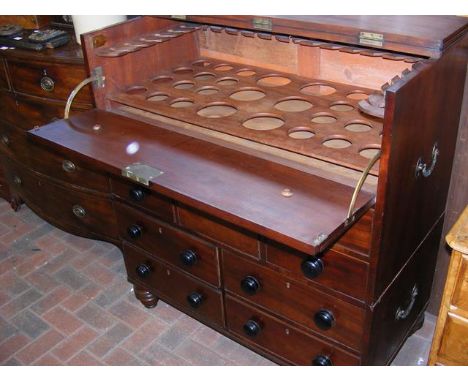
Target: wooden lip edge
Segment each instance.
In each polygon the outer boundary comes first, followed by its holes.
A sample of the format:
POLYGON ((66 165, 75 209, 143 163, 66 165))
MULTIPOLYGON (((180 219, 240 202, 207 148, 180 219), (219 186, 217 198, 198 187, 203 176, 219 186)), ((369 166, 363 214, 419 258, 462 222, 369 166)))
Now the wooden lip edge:
MULTIPOLYGON (((349 224, 347 228, 343 230, 347 216, 343 215, 343 223, 335 228, 322 243, 315 245, 286 235, 254 222, 209 205, 199 200, 190 197, 150 181, 150 185, 148 188, 171 199, 182 203, 196 209, 201 209, 207 213, 236 225, 245 226, 247 230, 250 230, 257 234, 273 240, 302 252, 312 255, 318 254, 323 251, 354 224, 349 224)), ((73 154, 82 162, 95 165, 94 159, 61 145, 48 140, 40 135, 36 134, 36 129, 32 129, 27 132, 27 136, 32 140, 40 143, 65 155, 73 154)), ((370 196, 369 200, 356 210, 354 222, 358 220, 369 209, 375 204, 375 195, 367 192, 364 192, 370 196)), ((101 170, 97 171, 103 173, 107 172, 110 175, 121 177, 121 169, 100 161, 101 170)))

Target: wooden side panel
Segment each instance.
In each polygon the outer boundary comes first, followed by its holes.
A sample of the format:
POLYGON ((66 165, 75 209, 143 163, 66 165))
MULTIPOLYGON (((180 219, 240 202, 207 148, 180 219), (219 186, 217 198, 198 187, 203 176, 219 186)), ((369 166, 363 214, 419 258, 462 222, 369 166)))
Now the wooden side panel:
POLYGON ((198 42, 194 33, 190 33, 165 42, 154 45, 120 57, 100 57, 94 54, 94 40, 96 36, 98 41, 107 41, 113 44, 120 42, 129 42, 129 36, 136 38, 141 35, 174 25, 179 23, 175 21, 148 17, 142 17, 93 32, 82 35, 82 43, 90 72, 97 67, 102 67, 106 80, 106 87, 94 90, 95 100, 98 108, 104 109, 106 95, 136 83, 141 80, 155 75, 158 71, 173 67, 178 63, 198 58, 198 42))
POLYGON ((440 60, 412 72, 403 84, 398 83, 387 91, 387 106, 385 115, 380 176, 375 214, 377 223, 373 233, 373 266, 376 273, 375 285, 370 285, 370 296, 375 300, 395 276, 398 271, 416 249, 440 216, 444 213, 456 140, 466 68, 466 53, 460 45, 454 47, 440 60), (419 158, 425 164, 429 174, 416 176, 416 166, 419 158), (432 156, 434 145, 437 145, 440 154, 436 157, 432 156), (428 171, 434 163, 432 172, 428 171))

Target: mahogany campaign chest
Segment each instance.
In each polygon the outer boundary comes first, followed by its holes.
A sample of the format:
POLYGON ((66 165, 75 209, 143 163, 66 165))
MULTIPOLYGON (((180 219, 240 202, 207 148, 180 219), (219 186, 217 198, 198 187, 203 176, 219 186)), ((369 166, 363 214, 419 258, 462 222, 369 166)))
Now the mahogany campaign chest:
POLYGON ((408 336, 421 325, 431 288, 444 213, 466 75, 466 20, 457 17, 205 16, 150 17, 146 16, 85 34, 82 38, 96 109, 29 130, 26 144, 38 151, 27 163, 11 158, 3 160, 6 177, 13 193, 48 221, 74 234, 110 241, 122 249, 129 282, 133 283, 136 296, 148 309, 163 300, 240 343, 281 364, 308 365, 388 365, 408 336))

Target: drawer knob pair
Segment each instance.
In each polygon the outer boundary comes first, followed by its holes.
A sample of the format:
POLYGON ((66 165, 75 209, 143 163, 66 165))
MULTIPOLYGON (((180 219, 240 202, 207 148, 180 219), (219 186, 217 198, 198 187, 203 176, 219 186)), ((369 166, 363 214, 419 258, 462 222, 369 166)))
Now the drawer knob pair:
POLYGON ((180 257, 181 262, 185 265, 188 266, 192 266, 196 264, 198 260, 198 257, 195 251, 190 249, 188 249, 181 252, 180 257))
POLYGON ((130 238, 135 239, 140 238, 143 232, 143 228, 140 225, 136 224, 132 224, 132 225, 128 227, 127 232, 130 237, 130 238))
POLYGON ((246 293, 249 295, 253 295, 257 293, 258 289, 260 288, 260 284, 258 280, 255 277, 251 276, 246 276, 245 278, 241 280, 241 289, 246 293))
POLYGON ((137 266, 135 270, 138 277, 143 278, 144 278, 148 277, 151 272, 151 268, 147 264, 143 264, 143 263, 137 266))
POLYGON ((138 187, 136 187, 131 189, 130 188, 129 194, 130 198, 135 201, 141 201, 144 199, 145 195, 145 194, 144 190, 138 187))
POLYGON ((203 303, 204 299, 203 295, 197 292, 193 292, 187 296, 187 300, 191 307, 196 309, 197 308, 203 303))
POLYGON ((322 273, 324 269, 324 265, 322 260, 314 256, 312 256, 302 262, 301 267, 302 271, 306 277, 311 278, 311 279, 317 277, 322 273))

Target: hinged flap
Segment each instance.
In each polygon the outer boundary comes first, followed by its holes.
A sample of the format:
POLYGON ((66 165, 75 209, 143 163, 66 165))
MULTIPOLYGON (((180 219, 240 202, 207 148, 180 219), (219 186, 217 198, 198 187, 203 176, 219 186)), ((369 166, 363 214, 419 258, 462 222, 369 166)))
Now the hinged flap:
MULTIPOLYGON (((178 201, 250 230, 273 240, 311 254, 321 251, 333 242, 353 224, 346 224, 348 209, 354 188, 345 185, 211 143, 159 128, 132 119, 108 112, 94 110, 79 114, 66 121, 62 120, 30 131, 31 136, 42 143, 68 154, 73 153, 101 170, 120 176, 123 169, 130 163, 143 164, 145 169, 157 169, 160 175, 147 180, 150 188, 178 201), (92 129, 97 124, 101 126, 99 130, 92 129)), ((356 220, 374 204, 374 195, 361 190, 357 198, 354 213, 356 220)))

